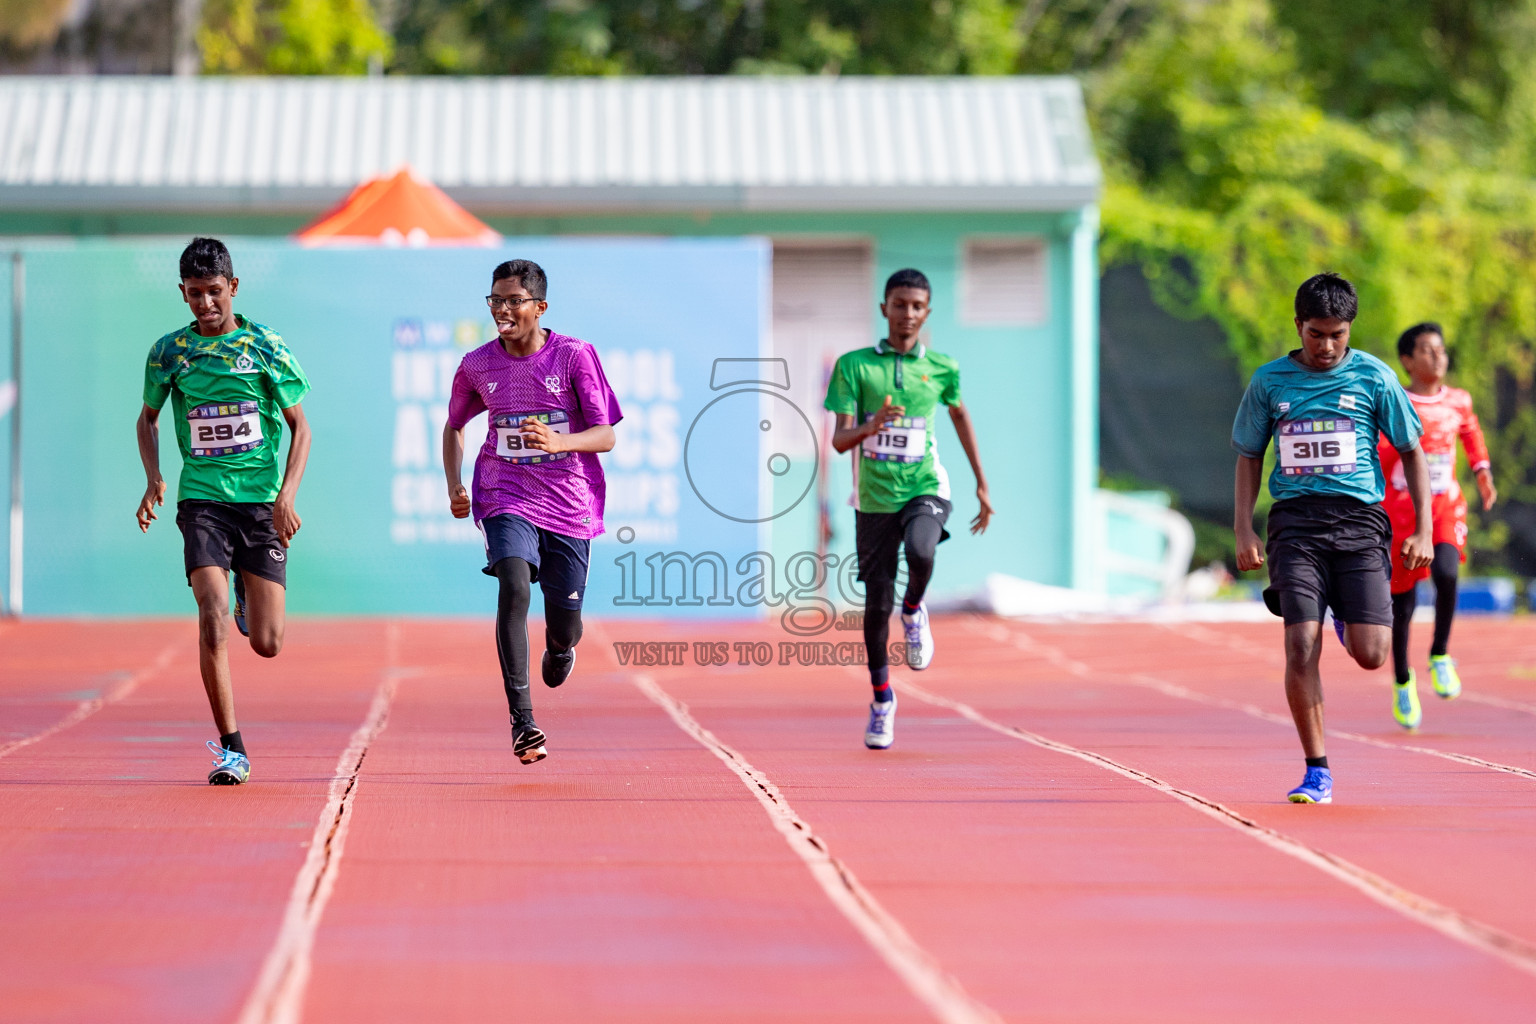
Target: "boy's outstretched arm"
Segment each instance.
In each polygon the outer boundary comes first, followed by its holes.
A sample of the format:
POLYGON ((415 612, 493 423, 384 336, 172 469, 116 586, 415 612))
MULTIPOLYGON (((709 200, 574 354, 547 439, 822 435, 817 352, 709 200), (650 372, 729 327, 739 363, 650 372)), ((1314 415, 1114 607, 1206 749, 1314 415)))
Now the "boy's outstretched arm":
POLYGON ((976 492, 979 505, 979 512, 971 521, 971 533, 976 534, 985 532, 994 511, 990 504, 987 484, 981 462, 973 424, 962 402, 949 406, 949 413, 962 447, 967 455, 977 483, 976 492))
POLYGON ((1417 569, 1430 565, 1433 559, 1431 496, 1427 460, 1420 446, 1416 443, 1412 449, 1401 453, 1403 466, 1409 493, 1416 511, 1416 527, 1414 533, 1404 540, 1400 551, 1406 569, 1417 569))
POLYGON ((160 472, 158 458, 159 433, 158 428, 159 411, 145 404, 136 422, 137 442, 147 481, 146 490, 137 510, 136 517, 142 532, 147 532, 151 522, 158 519, 153 508, 163 505, 166 484, 160 472))
POLYGON ((300 529, 302 522, 295 509, 296 496, 306 468, 311 445, 311 432, 301 402, 281 410, 292 434, 282 485, 274 504, 273 525, 281 543, 286 547, 294 534, 300 529))
POLYGON ((1235 474, 1234 503, 1234 529, 1236 544, 1236 558, 1238 571, 1253 571, 1264 565, 1264 548, 1253 527, 1253 517, 1262 478, 1263 459, 1240 454, 1237 459, 1235 474))

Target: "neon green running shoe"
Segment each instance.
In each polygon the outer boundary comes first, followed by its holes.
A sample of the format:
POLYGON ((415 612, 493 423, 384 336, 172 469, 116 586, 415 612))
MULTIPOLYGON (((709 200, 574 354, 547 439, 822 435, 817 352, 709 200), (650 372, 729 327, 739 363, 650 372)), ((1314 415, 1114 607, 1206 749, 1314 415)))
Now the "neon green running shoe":
POLYGON ((1453 660, 1448 655, 1430 656, 1429 665, 1433 687, 1437 695, 1443 699, 1453 699, 1461 693, 1462 685, 1453 660))
POLYGON ((1422 719, 1422 712, 1416 689, 1416 677, 1411 669, 1408 682, 1400 684, 1394 682, 1392 712, 1395 719, 1403 728, 1411 730, 1418 728, 1422 719))

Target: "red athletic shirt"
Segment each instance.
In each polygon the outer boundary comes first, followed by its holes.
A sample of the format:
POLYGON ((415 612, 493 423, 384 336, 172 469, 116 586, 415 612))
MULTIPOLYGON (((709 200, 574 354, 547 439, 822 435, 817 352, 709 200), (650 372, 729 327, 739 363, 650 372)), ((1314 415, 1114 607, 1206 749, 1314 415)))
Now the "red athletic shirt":
MULTIPOLYGON (((1490 466, 1487 448, 1469 393, 1465 390, 1444 386, 1433 396, 1422 396, 1408 391, 1409 397, 1423 424, 1424 431, 1420 444, 1430 464, 1431 492, 1459 495, 1460 489, 1455 472, 1456 443, 1459 437, 1473 472, 1490 466)), ((1388 500, 1393 497, 1391 491, 1405 492, 1407 486, 1400 455, 1383 436, 1378 445, 1383 471, 1389 486, 1388 500)))

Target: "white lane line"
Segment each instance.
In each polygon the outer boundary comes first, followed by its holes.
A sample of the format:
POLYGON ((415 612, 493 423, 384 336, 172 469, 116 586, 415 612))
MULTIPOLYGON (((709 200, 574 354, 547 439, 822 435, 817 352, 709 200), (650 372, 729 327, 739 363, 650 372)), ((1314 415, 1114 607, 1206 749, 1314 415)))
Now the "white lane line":
POLYGON ((1488 953, 1526 973, 1536 975, 1536 945, 1442 905, 1334 854, 1308 846, 1299 840, 1254 821, 1221 804, 1095 752, 1078 748, 1021 728, 1005 725, 984 715, 970 705, 934 694, 904 678, 895 684, 903 692, 952 711, 989 730, 1101 767, 1169 796, 1211 818, 1278 851, 1319 870, 1354 889, 1376 902, 1448 937, 1488 953))
POLYGON ((772 781, 702 725, 690 714, 687 705, 669 695, 650 676, 631 674, 633 684, 672 718, 679 728, 721 760, 759 801, 778 832, 804 863, 827 897, 907 986, 944 1024, 993 1024, 1002 1020, 995 1012, 969 995, 958 982, 935 961, 861 884, 848 867, 832 855, 825 841, 816 835, 809 824, 796 813, 772 781))
MULTIPOLYGON (((1289 729, 1294 726, 1292 719, 1252 704, 1209 695, 1144 673, 1126 673, 1109 670, 1098 671, 1053 646, 1001 626, 986 630, 994 639, 1010 641, 1021 650, 1043 658, 1081 678, 1101 677, 1150 689, 1176 698, 1242 713, 1289 729)), ((1474 756, 1409 743, 1385 741, 1367 735, 1329 727, 1324 730, 1328 737, 1356 742, 1383 749, 1413 752, 1454 762, 1536 780, 1536 770, 1492 761, 1474 756)))
POLYGON ((326 800, 309 843, 307 856, 296 877, 277 938, 265 958, 255 986, 237 1020, 239 1024, 298 1024, 311 971, 310 957, 316 932, 337 878, 357 792, 361 767, 370 745, 385 728, 402 670, 387 670, 364 719, 338 760, 326 800))
MULTIPOLYGON (((1159 624, 1161 628, 1169 629, 1212 646, 1226 647, 1252 656, 1253 647, 1249 644, 1231 638, 1217 631, 1193 624, 1183 624, 1178 627, 1168 624, 1159 624)), ((1457 699, 1536 716, 1536 705, 1464 689, 1457 699)), ((1267 655, 1264 659, 1272 664, 1284 664, 1267 655)))
POLYGON ((181 644, 177 642, 167 645, 149 665, 133 673, 123 680, 108 694, 80 702, 76 707, 53 725, 35 734, 0 745, 0 758, 50 737, 85 720, 112 703, 122 700, 134 691, 141 682, 162 670, 171 660, 181 644))

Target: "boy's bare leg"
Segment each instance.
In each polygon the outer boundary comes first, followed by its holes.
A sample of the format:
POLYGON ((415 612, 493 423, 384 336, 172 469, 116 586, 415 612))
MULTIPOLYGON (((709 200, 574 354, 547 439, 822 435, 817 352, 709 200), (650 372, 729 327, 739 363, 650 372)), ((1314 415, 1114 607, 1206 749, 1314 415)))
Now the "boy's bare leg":
POLYGON ((1318 622, 1302 622, 1285 626, 1284 641, 1286 658, 1285 679, 1286 696, 1306 758, 1320 758, 1325 756, 1323 701, 1319 668, 1321 648, 1322 624, 1318 622))
POLYGON ((1359 666, 1369 671, 1382 667, 1390 653, 1392 638, 1392 627, 1388 626, 1368 624, 1346 624, 1344 634, 1346 650, 1359 666))
POLYGON ((216 566, 201 566, 192 570, 188 578, 198 605, 199 637, 199 666, 215 723, 221 735, 228 735, 239 731, 235 714, 227 647, 230 622, 227 571, 216 566))
POLYGON ((285 607, 286 591, 283 585, 248 572, 241 572, 246 598, 246 621, 251 647, 260 657, 274 658, 282 649, 285 633, 285 607))

